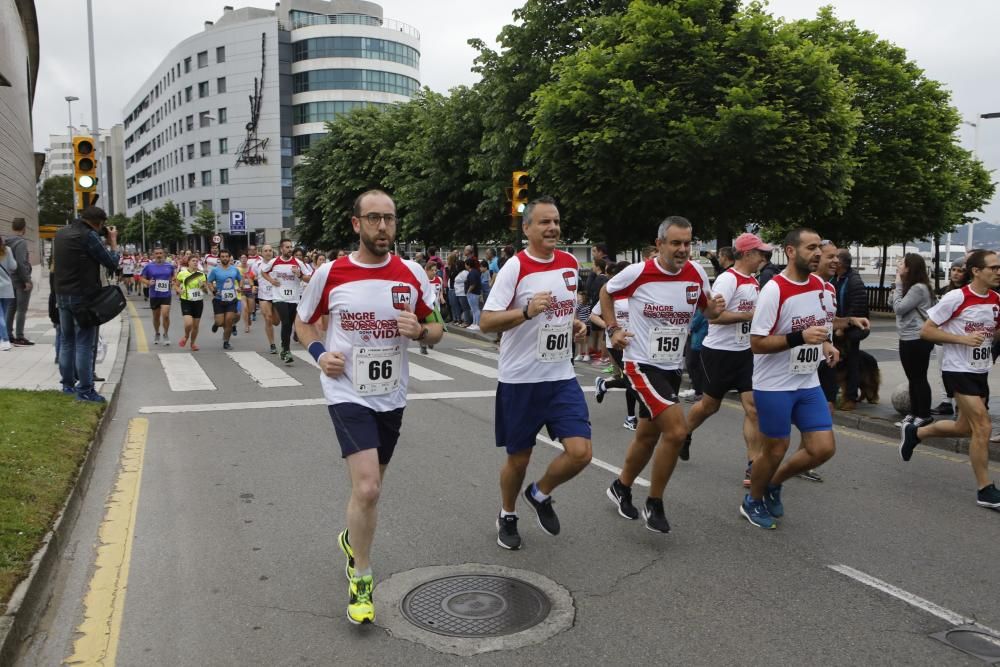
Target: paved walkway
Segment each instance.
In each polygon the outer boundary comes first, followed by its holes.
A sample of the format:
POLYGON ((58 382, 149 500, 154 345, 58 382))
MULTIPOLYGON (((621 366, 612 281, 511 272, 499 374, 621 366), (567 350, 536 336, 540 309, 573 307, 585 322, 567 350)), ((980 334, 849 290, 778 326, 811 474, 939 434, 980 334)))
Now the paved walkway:
MULTIPOLYGON (((48 316, 49 284, 49 275, 47 270, 36 265, 33 272, 34 289, 30 300, 25 326, 25 336, 36 344, 29 347, 15 347, 6 352, 0 352, 0 389, 60 390, 60 376, 55 357, 55 330, 48 316)), ((118 353, 118 342, 121 330, 121 318, 126 316, 127 312, 101 327, 101 336, 108 344, 106 357, 96 367, 96 377, 108 378, 118 353)), ((95 382, 95 388, 100 393, 104 382, 95 382)))

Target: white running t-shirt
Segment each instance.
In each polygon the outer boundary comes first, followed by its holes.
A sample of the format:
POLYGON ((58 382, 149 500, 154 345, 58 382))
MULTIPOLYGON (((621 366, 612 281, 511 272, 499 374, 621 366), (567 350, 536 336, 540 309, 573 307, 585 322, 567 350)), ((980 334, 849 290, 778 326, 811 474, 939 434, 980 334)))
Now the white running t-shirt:
POLYGON ((301 276, 307 276, 312 274, 312 270, 305 264, 293 256, 286 260, 279 256, 262 267, 261 273, 269 275, 280 283, 273 287, 272 302, 299 303, 303 288, 303 281, 293 273, 292 267, 299 266, 301 276))
POLYGON ((942 331, 961 336, 981 333, 985 335, 983 343, 978 347, 974 348, 964 345, 947 343, 942 345, 941 371, 969 373, 987 373, 992 366, 992 344, 997 327, 1000 326, 1000 298, 995 291, 989 290, 986 295, 979 295, 967 285, 959 289, 949 291, 927 312, 928 318, 936 324, 942 331))
MULTIPOLYGON (((712 286, 714 295, 722 295, 726 302, 725 311, 744 313, 753 313, 760 290, 758 282, 754 277, 742 274, 731 267, 719 275, 712 286)), ((751 320, 726 324, 709 323, 708 333, 702 344, 714 350, 743 351, 750 349, 750 336, 751 320)))

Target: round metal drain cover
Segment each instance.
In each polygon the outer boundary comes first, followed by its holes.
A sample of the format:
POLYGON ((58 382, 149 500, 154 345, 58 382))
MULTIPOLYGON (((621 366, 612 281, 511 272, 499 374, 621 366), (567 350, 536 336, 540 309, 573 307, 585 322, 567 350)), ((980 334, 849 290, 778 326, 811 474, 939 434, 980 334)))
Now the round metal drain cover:
POLYGON ((958 649, 981 657, 993 660, 1000 659, 1000 645, 996 639, 985 633, 967 629, 958 629, 945 632, 946 640, 958 649))
POLYGON ((460 575, 434 579, 417 586, 402 599, 401 608, 404 617, 416 626, 434 633, 454 637, 493 637, 517 633, 543 622, 549 614, 551 604, 547 596, 535 586, 511 577, 484 575, 460 575))

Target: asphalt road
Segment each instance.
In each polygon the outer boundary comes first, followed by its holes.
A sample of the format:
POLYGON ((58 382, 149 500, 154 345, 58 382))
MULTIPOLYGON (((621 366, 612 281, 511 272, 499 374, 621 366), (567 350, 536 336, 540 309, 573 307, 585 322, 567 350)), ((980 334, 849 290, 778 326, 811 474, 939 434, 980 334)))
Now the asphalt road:
MULTIPOLYGON (((655 661, 677 664, 983 664, 929 637, 954 623, 830 568, 842 564, 991 628, 1000 628, 1000 570, 995 566, 1000 514, 975 506, 972 475, 962 457, 920 449, 910 464, 901 464, 894 441, 838 429, 838 455, 822 469, 826 482, 789 481, 785 489, 786 516, 776 532, 758 530, 738 516, 743 468, 739 410, 726 406, 696 433, 691 462, 681 463, 665 497, 673 532, 665 537, 619 517, 604 493, 614 474, 594 465, 553 495, 564 528, 560 537, 545 536, 521 507, 524 550, 509 553, 495 546, 494 520, 499 506, 497 476, 503 455, 493 446, 491 379, 469 363, 495 367, 491 347, 450 335, 429 357, 411 356, 431 380, 411 380, 410 393, 438 396, 409 402, 400 443, 384 486, 374 559, 376 582, 398 572, 431 565, 494 564, 538 572, 570 590, 576 607, 573 626, 542 644, 466 658, 444 655, 375 627, 348 625, 342 555, 334 544, 350 489, 326 410, 319 404, 268 406, 265 402, 319 399, 317 371, 300 359, 285 372, 301 385, 263 388, 221 351, 221 336, 204 329, 197 361, 217 391, 173 391, 159 355, 189 355, 176 345, 180 309, 175 305, 173 348, 153 347, 149 312, 134 298, 151 351, 130 350, 117 415, 101 453, 81 516, 60 567, 57 596, 21 665, 56 665, 74 655, 104 520, 130 422, 148 418, 130 554, 121 565, 127 584, 102 599, 125 599, 119 626, 110 628, 119 665, 480 664, 637 664, 655 661), (200 413, 192 406, 224 403, 239 405, 200 413)), ((588 392, 594 431, 594 457, 620 466, 631 434, 622 428, 624 397, 613 393, 599 406, 588 392)), ((265 351, 260 325, 233 340, 236 351, 265 351)), ((538 474, 557 451, 540 442, 528 478, 538 474)), ((579 368, 582 386, 589 388, 600 370, 579 368)))

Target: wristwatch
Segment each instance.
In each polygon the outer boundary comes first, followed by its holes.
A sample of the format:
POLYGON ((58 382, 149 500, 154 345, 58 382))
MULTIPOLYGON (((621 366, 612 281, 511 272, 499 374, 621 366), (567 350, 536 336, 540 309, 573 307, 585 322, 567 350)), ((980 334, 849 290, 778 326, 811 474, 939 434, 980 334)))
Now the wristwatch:
POLYGON ((414 340, 421 341, 429 334, 429 329, 425 325, 422 329, 420 335, 414 340))
POLYGON ((613 335, 622 328, 617 324, 615 325, 609 326, 604 329, 606 333, 609 338, 614 336, 613 335))
POLYGON ((524 315, 525 320, 531 320, 532 318, 529 314, 529 305, 525 305, 522 311, 523 317, 524 315))

